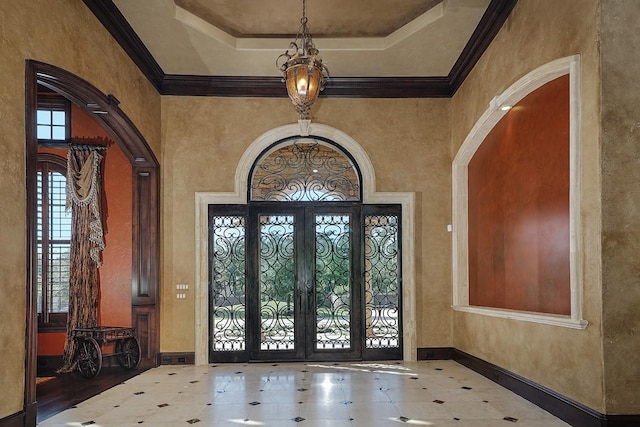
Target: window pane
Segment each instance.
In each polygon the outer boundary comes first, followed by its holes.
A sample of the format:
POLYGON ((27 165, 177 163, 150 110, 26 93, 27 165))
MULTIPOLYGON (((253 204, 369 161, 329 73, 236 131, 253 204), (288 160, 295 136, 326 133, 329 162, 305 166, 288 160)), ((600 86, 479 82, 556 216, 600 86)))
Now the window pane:
POLYGON ((48 307, 50 313, 67 312, 68 308, 69 272, 69 258, 70 244, 51 244, 49 247, 49 302, 48 307))
POLYGON ((46 126, 38 125, 37 128, 37 138, 40 139, 51 139, 51 128, 50 126, 46 126))
POLYGON ((65 112, 63 111, 52 111, 52 123, 53 125, 64 126, 65 124, 65 112))
MULTIPOLYGON (((42 308, 42 304, 43 295, 42 291, 43 287, 43 282, 42 259, 42 244, 38 243, 37 246, 36 272, 37 292, 37 311, 39 314, 43 312, 42 308)), ((40 227, 38 227, 38 231, 40 232, 40 227)))
POLYGON ((36 214, 37 236, 37 240, 40 241, 42 240, 42 225, 43 217, 42 208, 43 210, 42 201, 42 172, 37 172, 37 210, 36 214))
POLYGON ((52 135, 51 139, 58 140, 65 140, 66 138, 65 131, 65 127, 63 126, 52 126, 51 131, 52 129, 52 135))
POLYGON ((64 313, 68 311, 70 246, 71 224, 71 211, 67 212, 65 208, 66 198, 66 178, 62 166, 44 161, 39 164, 41 170, 38 173, 37 196, 37 233, 38 237, 37 260, 36 259, 38 292, 37 300, 39 313, 64 313))
POLYGON ((66 140, 66 110, 40 109, 37 112, 37 138, 41 139, 66 140))
POLYGON ((47 110, 38 110, 37 113, 37 124, 42 125, 50 125, 51 123, 51 111, 47 110))
POLYGON ((49 173, 49 217, 50 239, 57 240, 70 240, 71 234, 71 212, 66 210, 66 179, 62 174, 55 172, 49 173))

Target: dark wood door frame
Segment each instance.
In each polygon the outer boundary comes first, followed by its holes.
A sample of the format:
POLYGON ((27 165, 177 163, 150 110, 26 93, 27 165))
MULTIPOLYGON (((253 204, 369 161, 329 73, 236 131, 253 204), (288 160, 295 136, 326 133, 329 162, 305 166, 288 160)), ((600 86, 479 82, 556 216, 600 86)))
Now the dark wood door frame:
POLYGON ((119 102, 112 94, 105 94, 83 79, 65 70, 42 62, 26 60, 25 106, 27 222, 26 283, 26 346, 24 412, 24 426, 36 425, 37 313, 35 279, 35 262, 36 238, 35 234, 37 146, 35 118, 37 103, 37 85, 42 85, 62 95, 93 117, 109 134, 131 163, 133 176, 132 277, 132 325, 137 328, 142 352, 141 368, 156 367, 159 340, 158 321, 159 239, 159 163, 145 139, 133 123, 118 106, 119 102))

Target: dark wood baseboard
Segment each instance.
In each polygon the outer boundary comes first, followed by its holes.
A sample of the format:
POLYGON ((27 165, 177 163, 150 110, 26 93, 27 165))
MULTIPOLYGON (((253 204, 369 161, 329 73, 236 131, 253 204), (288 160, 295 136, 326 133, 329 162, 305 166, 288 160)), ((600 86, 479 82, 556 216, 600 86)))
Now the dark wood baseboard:
POLYGON ((640 427, 640 415, 605 415, 554 391, 507 370, 457 349, 448 347, 439 347, 435 348, 418 348, 418 360, 442 360, 451 359, 482 375, 524 398, 571 425, 577 427, 640 427))
POLYGON ((543 409, 573 426, 588 427, 601 427, 606 426, 606 418, 598 412, 539 384, 464 352, 453 349, 453 360, 475 371, 528 400, 543 409))
POLYGON ((453 348, 449 347, 432 347, 428 348, 417 348, 417 360, 449 360, 453 359, 453 348))
POLYGON ((25 427, 25 413, 22 411, 15 414, 13 414, 4 418, 0 419, 0 427, 25 427))
POLYGON ((163 353, 158 353, 158 365, 191 365, 195 364, 195 352, 167 352, 163 353))
POLYGON ((640 414, 635 415, 606 415, 606 427, 640 427, 640 414))

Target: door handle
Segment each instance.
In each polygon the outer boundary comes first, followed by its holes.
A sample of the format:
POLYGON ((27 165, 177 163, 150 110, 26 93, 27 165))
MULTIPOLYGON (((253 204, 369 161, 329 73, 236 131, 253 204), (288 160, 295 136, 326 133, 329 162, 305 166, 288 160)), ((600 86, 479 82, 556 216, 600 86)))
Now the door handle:
POLYGON ((313 293, 311 288, 307 286, 306 290, 307 294, 307 314, 312 314, 312 313, 313 293))
POLYGON ((303 304, 304 302, 303 298, 303 294, 304 293, 300 292, 298 294, 298 312, 300 313, 304 312, 304 308, 303 304))

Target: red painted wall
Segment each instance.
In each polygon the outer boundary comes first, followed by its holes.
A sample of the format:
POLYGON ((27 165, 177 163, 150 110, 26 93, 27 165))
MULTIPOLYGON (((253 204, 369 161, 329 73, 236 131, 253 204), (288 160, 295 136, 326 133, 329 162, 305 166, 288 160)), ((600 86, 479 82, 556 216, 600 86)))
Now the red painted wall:
POLYGON ((474 155, 468 167, 469 203, 469 301, 471 305, 566 315, 570 315, 569 176, 569 77, 562 76, 531 93, 510 110, 488 135, 474 155))
MULTIPOLYGON (((100 286, 99 325, 131 326, 131 282, 132 260, 132 173, 130 162, 114 142, 103 154, 103 169, 104 195, 103 218, 104 236, 106 247, 102 254, 103 264, 99 270, 100 286)), ((107 133, 95 120, 72 104, 72 138, 92 138, 99 137, 108 138, 107 133)), ((61 355, 63 351, 66 333, 38 333, 38 355, 61 355)), ((66 150, 41 149, 38 151, 53 153, 66 158, 66 150)))

